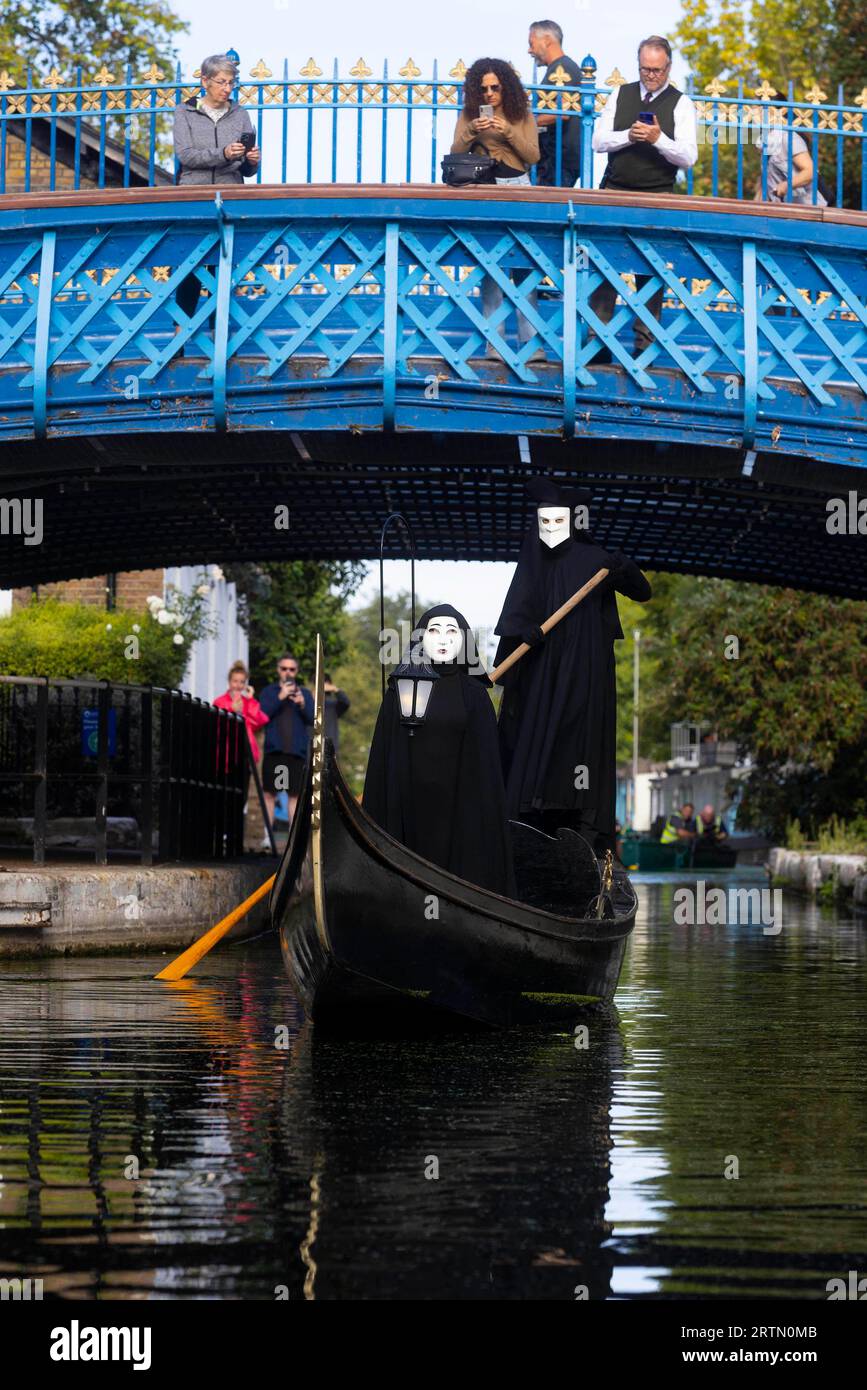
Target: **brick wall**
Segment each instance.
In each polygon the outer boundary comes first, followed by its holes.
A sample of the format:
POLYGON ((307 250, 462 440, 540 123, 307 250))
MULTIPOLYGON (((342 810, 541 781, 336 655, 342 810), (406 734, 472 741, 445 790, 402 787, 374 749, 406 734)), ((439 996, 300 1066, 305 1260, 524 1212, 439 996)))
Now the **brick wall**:
MULTIPOLYGON (((116 607, 121 608, 143 609, 147 597, 153 594, 163 595, 163 568, 119 573, 116 578, 116 607)), ((87 604, 105 608, 107 599, 106 574, 83 579, 75 579, 38 586, 39 598, 54 597, 66 602, 87 604)), ((13 607, 29 602, 34 592, 32 588, 13 589, 13 607)))
POLYGON ((163 596, 164 572, 162 568, 120 573, 116 576, 117 607, 139 609, 144 607, 147 598, 151 595, 163 596))
MULTIPOLYGON (((10 131, 6 144, 6 191, 11 193, 25 190, 25 168, 26 150, 25 141, 10 131)), ((50 186, 50 160, 48 155, 32 147, 30 162, 30 191, 48 190, 50 186)), ((58 159, 55 163, 55 187, 57 191, 73 189, 75 185, 74 168, 67 166, 58 159)), ((81 176, 80 183, 81 188, 95 187, 94 181, 81 176)))

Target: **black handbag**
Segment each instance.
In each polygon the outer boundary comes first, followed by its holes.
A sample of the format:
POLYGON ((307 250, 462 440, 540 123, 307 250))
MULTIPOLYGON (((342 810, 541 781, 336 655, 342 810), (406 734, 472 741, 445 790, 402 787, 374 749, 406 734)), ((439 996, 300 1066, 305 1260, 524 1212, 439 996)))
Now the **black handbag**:
POLYGON ((497 161, 487 154, 478 154, 469 152, 465 154, 448 154, 442 157, 441 164, 443 184, 455 187, 482 184, 493 184, 495 180, 495 166, 497 161))

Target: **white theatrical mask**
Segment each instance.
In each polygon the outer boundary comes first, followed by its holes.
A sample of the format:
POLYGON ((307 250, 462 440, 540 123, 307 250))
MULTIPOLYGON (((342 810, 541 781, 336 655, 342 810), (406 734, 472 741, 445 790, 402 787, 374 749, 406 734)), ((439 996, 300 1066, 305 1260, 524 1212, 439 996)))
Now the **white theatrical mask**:
POLYGON ((564 506, 559 507, 547 506, 537 508, 537 514, 540 540, 547 546, 552 548, 560 544, 571 535, 571 521, 569 508, 564 506))
POLYGON ((453 662, 460 653, 463 634, 454 619, 447 617, 433 617, 425 629, 422 640, 422 649, 427 660, 433 663, 453 662))

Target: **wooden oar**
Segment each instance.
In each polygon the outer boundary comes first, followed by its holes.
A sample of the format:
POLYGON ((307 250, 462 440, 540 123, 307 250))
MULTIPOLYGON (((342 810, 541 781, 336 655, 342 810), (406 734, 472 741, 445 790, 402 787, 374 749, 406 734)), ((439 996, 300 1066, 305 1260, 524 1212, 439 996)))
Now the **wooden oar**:
MULTIPOLYGON (((587 594, 609 574, 609 570, 603 567, 589 581, 546 620, 541 625, 542 632, 546 634, 555 626, 585 598, 587 594)), ((531 649, 529 644, 521 642, 502 663, 491 672, 489 677, 492 683, 497 683, 503 674, 507 671, 531 649)))
POLYGON ((275 881, 276 875, 272 875, 257 890, 188 948, 153 978, 158 980, 177 981, 184 977, 191 968, 258 902, 269 892, 275 881))

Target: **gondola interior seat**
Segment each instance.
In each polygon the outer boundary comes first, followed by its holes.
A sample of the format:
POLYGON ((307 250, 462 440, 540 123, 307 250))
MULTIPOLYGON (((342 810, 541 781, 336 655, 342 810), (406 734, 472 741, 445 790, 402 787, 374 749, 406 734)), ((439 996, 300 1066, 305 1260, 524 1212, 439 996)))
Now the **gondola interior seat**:
POLYGON ((600 892, 601 884, 600 867, 591 847, 581 835, 569 828, 560 828, 554 838, 522 822, 512 820, 510 824, 518 900, 561 917, 582 918, 588 915, 600 892))

